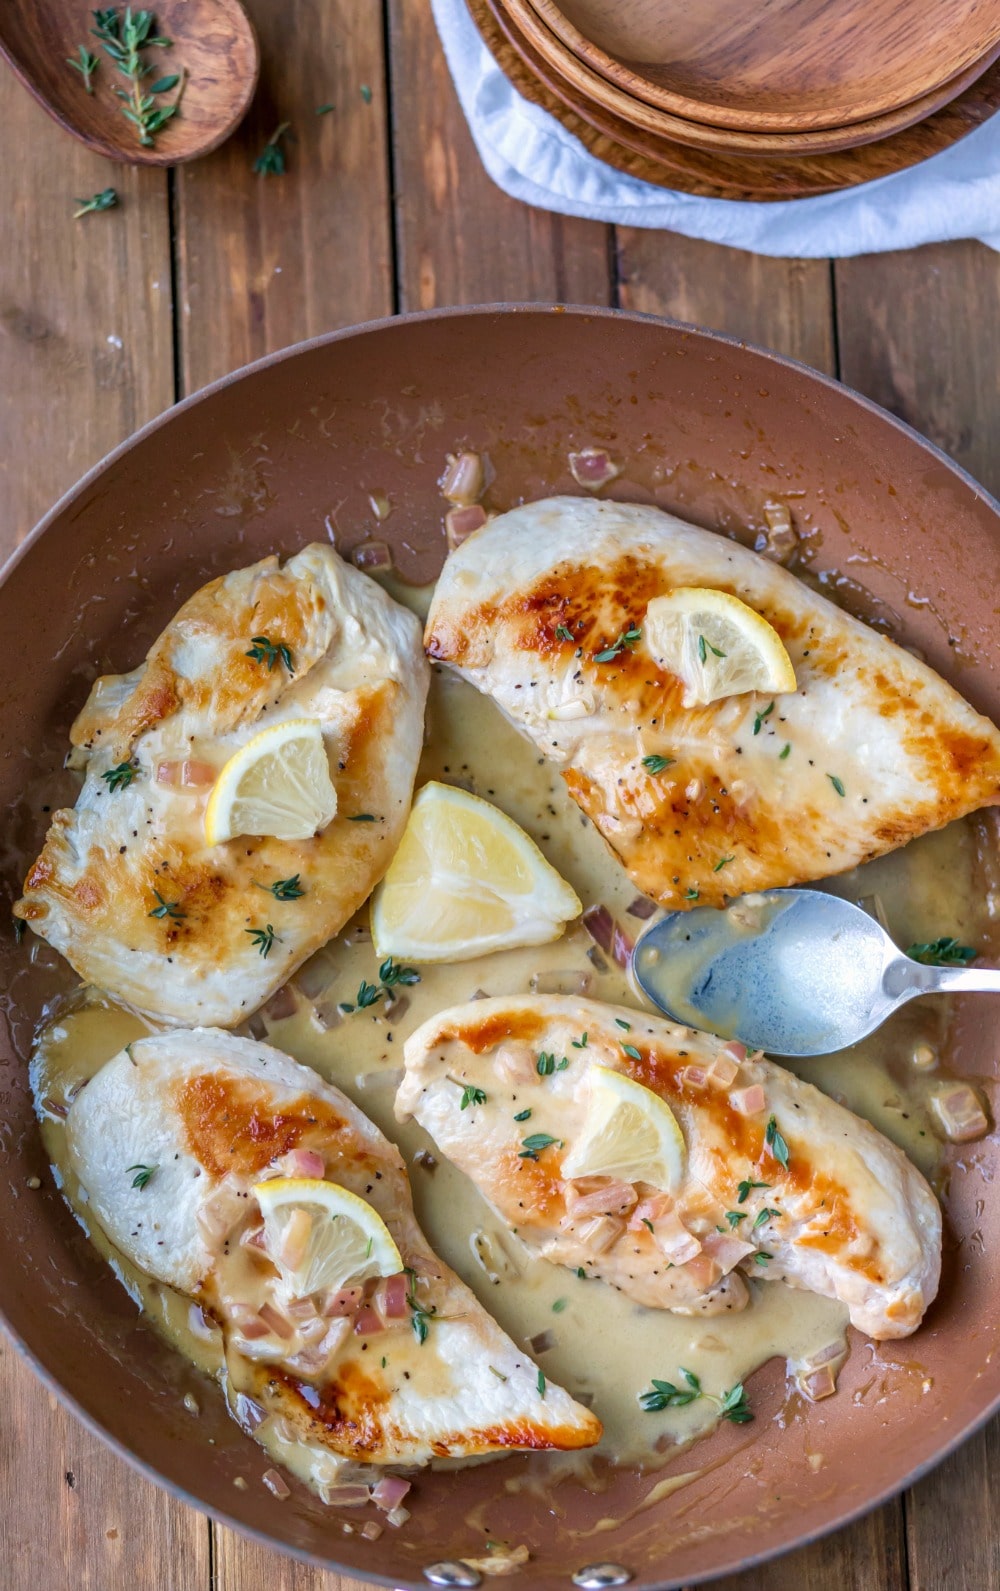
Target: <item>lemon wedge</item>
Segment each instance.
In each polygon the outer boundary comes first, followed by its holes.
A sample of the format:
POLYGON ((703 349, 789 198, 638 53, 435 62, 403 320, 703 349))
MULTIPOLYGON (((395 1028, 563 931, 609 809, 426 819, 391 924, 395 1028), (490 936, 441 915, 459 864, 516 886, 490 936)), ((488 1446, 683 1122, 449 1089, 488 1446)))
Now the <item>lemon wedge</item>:
POLYGON ((205 813, 205 841, 211 846, 245 834, 291 840, 310 838, 329 824, 337 811, 337 796, 330 777, 328 758, 319 720, 293 719, 273 724, 253 737, 225 763, 210 794, 205 813))
POLYGON ((646 645, 657 663, 684 682, 683 707, 692 707, 752 691, 778 694, 796 691, 796 677, 787 650, 773 627, 738 597, 709 588, 679 587, 668 594, 650 600, 642 627, 646 645))
POLYGON ((629 1182, 645 1182, 670 1193, 676 1190, 683 1178, 686 1154, 685 1140, 673 1112, 661 1098, 625 1074, 596 1064, 588 1073, 589 1093, 584 1128, 562 1161, 562 1177, 609 1176, 629 1182))
POLYGON ((499 809, 468 792, 433 781, 419 791, 398 849, 374 897, 370 922, 377 952, 423 962, 464 960, 497 950, 549 942, 562 934, 566 922, 579 914, 583 906, 571 887, 559 876, 526 833, 499 809))
POLYGON ((398 1274, 403 1268, 402 1258, 384 1222, 371 1205, 347 1189, 321 1178, 274 1178, 253 1187, 264 1221, 264 1240, 268 1256, 277 1267, 290 1297, 305 1297, 327 1288, 336 1291, 376 1277, 398 1274))

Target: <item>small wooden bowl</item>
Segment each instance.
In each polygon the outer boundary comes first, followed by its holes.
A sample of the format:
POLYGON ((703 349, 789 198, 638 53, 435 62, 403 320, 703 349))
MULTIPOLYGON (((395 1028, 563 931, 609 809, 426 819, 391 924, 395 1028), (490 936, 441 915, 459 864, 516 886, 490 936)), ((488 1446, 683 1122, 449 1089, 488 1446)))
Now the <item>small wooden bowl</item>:
POLYGON ((830 153, 882 140, 925 119, 977 79, 990 63, 986 61, 974 65, 934 93, 894 111, 841 128, 785 133, 749 132, 716 127, 671 114, 625 92, 585 65, 554 35, 538 15, 537 0, 499 0, 495 10, 508 13, 516 29, 575 99, 583 99, 644 134, 715 154, 750 156, 756 158, 830 153))
POLYGON ((761 158, 706 152, 646 134, 570 90, 520 34, 502 0, 466 0, 487 47, 520 94, 556 117, 591 153, 618 171, 664 188, 709 197, 760 202, 816 196, 893 175, 951 146, 1000 111, 1000 64, 994 64, 975 85, 925 121, 872 145, 826 154, 761 158))
POLYGON ((971 71, 980 72, 1000 54, 1000 0, 756 0, 737 6, 726 0, 600 0, 531 0, 534 10, 580 64, 626 93, 679 117, 737 130, 775 133, 839 128, 871 120, 938 93, 938 106, 948 97, 947 86, 971 71))
MULTIPOLYGON (((179 112, 157 132, 152 146, 141 145, 136 127, 125 115, 115 89, 127 86, 93 33, 90 7, 69 7, 64 0, 21 0, 0 7, 0 52, 31 94, 65 130, 101 155, 121 163, 172 166, 199 157, 219 146, 235 129, 251 104, 259 73, 259 47, 252 24, 239 0, 159 0, 155 10, 157 31, 172 41, 170 49, 153 48, 143 53, 155 69, 146 81, 150 86, 159 76, 183 72, 183 87, 179 112), (82 76, 67 63, 82 44, 100 60, 92 79, 93 92, 88 94, 82 76)), ((176 90, 156 100, 164 105, 176 98, 176 90)))

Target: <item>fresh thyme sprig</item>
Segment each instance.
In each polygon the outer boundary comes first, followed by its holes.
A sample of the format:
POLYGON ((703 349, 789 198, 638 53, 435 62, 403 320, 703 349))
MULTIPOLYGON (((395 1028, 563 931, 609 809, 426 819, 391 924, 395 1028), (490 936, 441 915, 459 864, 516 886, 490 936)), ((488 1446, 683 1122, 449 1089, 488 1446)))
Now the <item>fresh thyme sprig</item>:
POLYGON ((89 213, 104 211, 117 206, 118 202, 117 192, 112 186, 87 198, 78 197, 75 201, 78 208, 73 212, 73 219, 77 219, 89 213))
POLYGON ((641 637, 641 629, 631 624, 627 629, 622 630, 616 640, 607 647, 594 654, 594 661, 600 663, 611 661, 616 658, 624 651, 631 650, 641 637))
POLYGON ((275 942, 281 940, 281 936, 277 934, 272 925, 268 923, 264 928, 252 928, 243 931, 251 937, 261 957, 266 958, 275 942))
POLYGON ((291 125, 289 121, 284 121, 278 126, 253 163, 253 171, 259 175, 283 175, 286 169, 285 155, 280 143, 291 125))
POLYGON ((266 664, 268 672, 272 672, 279 657, 290 675, 294 674, 292 655, 287 645, 280 642, 273 642, 266 636, 253 636, 251 648, 244 654, 256 662, 266 664))
POLYGON ((103 773, 102 778, 107 782, 110 793, 128 787, 135 778, 138 772, 136 765, 131 760, 125 761, 103 773))
POLYGON ((135 1172, 131 1185, 133 1189, 144 1190, 147 1186, 158 1168, 154 1165, 147 1165, 139 1163, 126 1168, 126 1173, 135 1172))
POLYGON ((961 945, 953 937, 945 936, 932 942, 911 944, 906 951, 907 956, 926 965, 951 966, 965 966, 974 959, 977 953, 974 947, 961 945))
POLYGON ((175 921, 183 919, 186 915, 178 902, 167 902, 158 890, 154 889, 153 893, 158 905, 148 913, 148 917, 160 919, 168 918, 175 921))
POLYGON ((486 1103, 487 1097, 486 1091, 477 1086, 463 1083, 457 1079, 449 1077, 449 1081, 462 1090, 460 1109, 464 1111, 471 1105, 481 1105, 486 1103))
POLYGON ((157 33, 153 11, 127 6, 122 14, 116 6, 93 11, 95 25, 93 31, 107 54, 129 85, 127 91, 116 87, 115 92, 121 101, 123 113, 135 127, 140 145, 152 148, 157 133, 178 113, 183 89, 183 72, 173 73, 159 78, 147 88, 144 81, 155 69, 142 53, 151 48, 172 48, 172 40, 157 33), (176 98, 169 104, 156 104, 156 96, 169 92, 178 87, 176 98))
POLYGON ((370 983, 363 979, 354 1003, 342 1003, 339 1009, 346 1014, 370 1007, 386 996, 391 997, 391 992, 397 985, 412 986, 420 981, 420 974, 417 969, 396 963, 391 956, 385 959, 379 968, 379 983, 370 983))
POLYGON ((410 1285, 406 1297, 406 1301, 411 1310, 411 1325, 418 1342, 421 1346, 426 1342, 429 1330, 430 1319, 436 1312, 435 1305, 428 1310, 421 1306, 416 1297, 417 1276, 415 1270, 406 1266, 405 1273, 409 1279, 410 1285))
POLYGON ((258 884, 257 887, 273 895, 276 900, 283 901, 291 901, 299 899, 307 892, 300 882, 300 875, 296 874, 288 878, 275 881, 269 885, 258 884))
POLYGON ((772 1115, 767 1122, 765 1137, 765 1141, 773 1156, 787 1172, 789 1161, 789 1149, 777 1126, 776 1118, 772 1115))
POLYGON ((642 765, 653 775, 658 775, 674 764, 677 759, 659 754, 650 754, 642 757, 642 765))
POLYGON ((66 57, 67 64, 81 75, 87 94, 93 94, 92 77, 100 64, 99 57, 90 51, 86 46, 81 44, 75 57, 66 57))
POLYGON ((653 1379, 651 1389, 639 1395, 640 1406, 647 1412, 659 1412, 670 1407, 682 1407, 700 1399, 706 1399, 716 1404, 722 1418, 737 1424, 747 1423, 754 1418, 741 1382, 717 1397, 704 1391, 699 1377, 681 1366, 680 1373, 686 1385, 680 1386, 668 1381, 653 1379))

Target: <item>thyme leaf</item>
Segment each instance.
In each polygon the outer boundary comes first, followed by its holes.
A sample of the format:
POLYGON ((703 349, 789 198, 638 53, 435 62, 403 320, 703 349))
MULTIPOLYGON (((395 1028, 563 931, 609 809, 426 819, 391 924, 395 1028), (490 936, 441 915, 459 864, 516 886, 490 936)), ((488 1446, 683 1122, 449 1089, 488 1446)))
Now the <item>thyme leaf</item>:
POLYGON ((768 1121, 765 1133, 765 1141, 775 1159, 787 1170, 789 1161, 789 1152, 788 1147, 777 1126, 776 1119, 772 1114, 768 1121))
POLYGON ((141 1163, 126 1167, 126 1173, 135 1172, 131 1185, 133 1189, 144 1190, 147 1186, 158 1168, 154 1165, 147 1165, 141 1163))
POLYGON ((148 913, 148 917, 160 919, 167 918, 175 921, 184 919, 186 914, 180 906, 179 902, 167 902, 159 891, 154 889, 153 893, 158 905, 148 913))
POLYGON ((275 941, 281 941, 281 936, 276 933, 272 925, 268 923, 264 928, 252 928, 243 931, 251 937, 261 957, 267 957, 275 941))
POLYGON ((107 782, 110 793, 126 788, 132 783, 138 772, 137 766, 130 760, 121 763, 103 773, 102 778, 107 782))
POLYGON ((674 764, 677 759, 659 754, 650 754, 642 757, 642 764, 653 776, 658 775, 674 764))
POLYGON ((974 947, 961 945, 953 937, 947 936, 928 943, 917 943, 910 945, 905 954, 912 959, 927 965, 947 966, 952 965, 964 966, 973 960, 977 953, 974 947))
POLYGON ((254 636, 252 640, 251 648, 244 654, 256 662, 266 664, 268 671, 272 672, 279 656, 290 676, 294 674, 292 655, 286 644, 279 642, 273 642, 266 636, 254 636))
POLYGON ((253 163, 254 173, 264 176, 285 174, 286 166, 285 154, 281 146, 281 141, 292 124, 288 121, 283 121, 275 130, 253 163))

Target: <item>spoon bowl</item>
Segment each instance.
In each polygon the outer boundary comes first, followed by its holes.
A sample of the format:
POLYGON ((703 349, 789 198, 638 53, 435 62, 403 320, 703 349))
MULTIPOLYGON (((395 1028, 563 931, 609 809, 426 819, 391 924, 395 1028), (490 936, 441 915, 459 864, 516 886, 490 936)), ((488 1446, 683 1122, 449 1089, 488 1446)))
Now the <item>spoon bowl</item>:
POLYGON ((723 911, 706 907, 671 914, 657 921, 635 945, 632 970, 640 989, 667 1014, 685 1025, 706 1029, 777 1056, 814 1056, 841 1050, 871 1034, 901 1005, 920 995, 974 990, 1000 992, 1000 972, 962 965, 925 965, 905 955, 871 915, 847 900, 818 890, 786 889, 742 897, 723 911))
MULTIPOLYGON (((156 134, 152 146, 143 146, 115 91, 127 84, 94 35, 92 10, 71 8, 62 0, 19 0, 19 4, 0 7, 0 53, 36 100, 67 131, 100 155, 119 162, 169 167, 202 156, 220 145, 235 130, 251 103, 259 73, 259 47, 252 24, 239 0, 161 0, 155 7, 156 31, 172 41, 171 49, 154 47, 143 53, 154 69, 146 81, 147 90, 162 75, 183 73, 180 110, 156 134), (100 60, 88 93, 82 74, 67 63, 83 45, 100 60)), ((176 97, 177 89, 156 99, 166 105, 176 97)))

